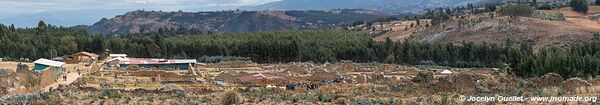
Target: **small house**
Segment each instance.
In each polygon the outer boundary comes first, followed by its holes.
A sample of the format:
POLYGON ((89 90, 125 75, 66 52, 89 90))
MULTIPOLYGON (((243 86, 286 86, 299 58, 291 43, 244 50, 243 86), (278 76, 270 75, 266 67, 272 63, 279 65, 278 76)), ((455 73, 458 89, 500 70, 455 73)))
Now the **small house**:
POLYGON ((56 82, 55 80, 58 78, 61 73, 63 73, 63 66, 65 63, 63 62, 55 61, 47 59, 39 59, 35 61, 34 62, 34 71, 38 73, 37 74, 39 78, 39 86, 43 87, 47 86, 56 82))
POLYGON ((39 59, 33 62, 35 64, 34 67, 34 71, 39 72, 41 72, 48 69, 49 68, 55 68, 53 69, 57 71, 61 71, 64 69, 62 68, 65 63, 63 62, 55 61, 47 59, 42 59, 44 58, 40 59, 39 59))
POLYGON ((77 53, 71 55, 72 58, 71 59, 68 63, 86 64, 89 64, 98 58, 98 55, 93 53, 85 52, 86 51, 77 53))

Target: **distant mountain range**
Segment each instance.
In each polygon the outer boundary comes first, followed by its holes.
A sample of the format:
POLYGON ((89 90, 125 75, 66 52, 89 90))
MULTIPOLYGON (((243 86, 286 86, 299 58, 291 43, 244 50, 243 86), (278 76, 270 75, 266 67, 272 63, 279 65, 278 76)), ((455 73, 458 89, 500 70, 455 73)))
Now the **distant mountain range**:
POLYGON ((335 27, 346 24, 350 24, 356 21, 368 21, 387 16, 395 16, 395 14, 382 13, 377 11, 357 9, 344 9, 342 10, 314 11, 231 11, 209 12, 171 12, 149 11, 134 11, 108 19, 105 18, 90 26, 86 27, 90 33, 116 34, 120 34, 146 32, 153 32, 157 31, 161 28, 176 29, 191 29, 202 32, 252 32, 295 29, 319 29, 335 27))
POLYGON ((464 6, 470 3, 477 4, 486 0, 281 0, 261 5, 255 6, 242 7, 241 9, 252 10, 265 10, 269 9, 276 10, 325 10, 342 8, 361 9, 371 9, 383 11, 404 12, 417 12, 423 9, 441 7, 447 7, 464 6))
POLYGON ((61 26, 66 26, 66 27, 78 25, 87 25, 92 24, 105 17, 112 17, 116 15, 121 14, 128 11, 128 10, 103 9, 102 9, 96 10, 69 10, 53 11, 49 11, 31 14, 25 15, 11 16, 4 18, 0 19, 0 23, 7 24, 14 24, 18 27, 37 27, 38 21, 42 20, 49 24, 61 26))
MULTIPOLYGON (((145 11, 113 10, 109 9, 89 10, 79 10, 49 11, 27 15, 15 16, 11 16, 0 19, 0 23, 7 24, 14 24, 20 27, 36 27, 39 20, 43 20, 49 24, 71 27, 86 28, 89 32, 109 34, 135 33, 141 31, 153 32, 160 28, 172 28, 195 29, 200 31, 223 32, 251 32, 290 29, 314 29, 329 28, 344 24, 348 24, 360 20, 372 20, 384 16, 390 16, 399 13, 415 13, 427 8, 444 7, 463 6, 469 3, 478 3, 486 0, 282 0, 254 6, 239 7, 239 12, 234 9, 228 11, 208 12, 173 12, 145 11), (118 15, 113 18, 104 18, 114 16, 118 15), (128 12, 122 15, 117 14, 128 12)), ((193 11, 202 11, 202 9, 193 9, 187 8, 184 10, 193 11)))

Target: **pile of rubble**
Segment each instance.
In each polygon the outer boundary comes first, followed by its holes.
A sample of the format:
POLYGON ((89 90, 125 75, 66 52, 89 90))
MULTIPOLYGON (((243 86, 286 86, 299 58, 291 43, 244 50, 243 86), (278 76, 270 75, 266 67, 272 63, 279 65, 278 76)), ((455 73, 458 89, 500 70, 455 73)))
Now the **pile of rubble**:
POLYGON ((250 61, 227 61, 225 62, 221 62, 213 64, 208 65, 209 68, 237 68, 250 67, 254 67, 258 65, 254 62, 250 61))
POLYGON ((486 93, 491 91, 490 88, 494 86, 489 82, 494 80, 488 80, 492 77, 487 77, 482 75, 468 74, 453 74, 446 77, 436 79, 438 80, 432 85, 435 85, 436 90, 441 91, 451 92, 468 93, 482 93, 480 92, 486 93))
POLYGON ((319 71, 315 71, 311 76, 307 78, 307 80, 312 81, 318 82, 324 80, 331 80, 336 79, 334 78, 341 76, 337 74, 338 73, 324 71, 322 70, 319 71))
POLYGON ((587 81, 580 78, 570 78, 563 82, 562 87, 563 85, 563 89, 572 91, 577 89, 578 88, 583 87, 587 87, 591 86, 591 84, 587 82, 587 81))
POLYGON ((225 73, 220 73, 219 75, 215 77, 215 80, 219 80, 227 83, 241 83, 241 79, 240 81, 238 77, 242 76, 237 73, 227 72, 223 72, 225 73))
POLYGON ((531 88, 541 88, 554 87, 559 85, 563 82, 563 78, 559 74, 553 73, 549 73, 539 77, 532 78, 528 81, 531 81, 528 87, 531 88))

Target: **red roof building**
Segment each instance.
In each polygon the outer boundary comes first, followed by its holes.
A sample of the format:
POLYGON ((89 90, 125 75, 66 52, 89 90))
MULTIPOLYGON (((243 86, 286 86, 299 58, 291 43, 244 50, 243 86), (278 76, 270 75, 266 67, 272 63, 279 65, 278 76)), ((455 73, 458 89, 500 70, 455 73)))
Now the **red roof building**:
POLYGON ((190 70, 196 66, 197 62, 197 60, 193 59, 169 59, 149 58, 120 58, 110 62, 115 62, 121 67, 125 67, 125 68, 130 65, 137 65, 142 68, 167 68, 179 70, 190 70))
POLYGON ((143 64, 195 64, 198 62, 194 59, 168 59, 150 58, 127 58, 118 61, 119 63, 117 64, 134 64, 138 65, 143 64))

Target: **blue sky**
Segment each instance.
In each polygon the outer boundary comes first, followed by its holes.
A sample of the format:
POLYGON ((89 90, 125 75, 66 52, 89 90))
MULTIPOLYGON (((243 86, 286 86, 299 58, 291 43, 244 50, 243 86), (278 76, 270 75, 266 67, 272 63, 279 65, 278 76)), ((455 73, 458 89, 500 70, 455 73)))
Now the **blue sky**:
POLYGON ((0 7, 0 19, 13 16, 27 15, 32 14, 43 12, 52 11, 61 11, 84 10, 136 10, 141 9, 152 10, 175 11, 179 10, 190 11, 203 11, 201 10, 209 11, 216 10, 229 9, 236 8, 240 6, 245 6, 262 4, 279 0, 0 0, 0 4, 3 4, 0 7))

